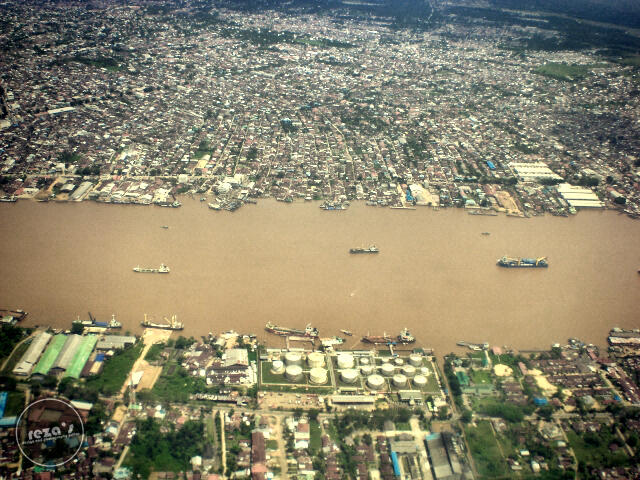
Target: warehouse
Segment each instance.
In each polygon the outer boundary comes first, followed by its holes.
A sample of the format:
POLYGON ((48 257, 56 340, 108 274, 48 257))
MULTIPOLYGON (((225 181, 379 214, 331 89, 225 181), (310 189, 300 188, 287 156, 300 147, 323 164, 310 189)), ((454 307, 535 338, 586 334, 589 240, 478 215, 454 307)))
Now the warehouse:
POLYGON ((83 336, 73 334, 72 335, 68 335, 60 353, 54 362, 51 368, 52 374, 57 375, 63 373, 71 366, 80 347, 83 341, 83 336))
POLYGON ((64 376, 67 377, 79 378, 82 371, 97 342, 98 337, 95 335, 89 335, 82 338, 81 342, 72 360, 70 365, 66 370, 64 376))
POLYGON ((108 335, 107 335, 103 337, 97 342, 96 349, 104 351, 113 350, 120 350, 126 348, 127 346, 135 344, 136 340, 135 336, 108 335))
POLYGON ((42 353, 52 337, 52 335, 46 332, 41 332, 32 340, 31 344, 19 362, 13 370, 14 375, 26 376, 29 375, 36 364, 42 353))
POLYGON ((557 188, 559 193, 569 205, 575 208, 603 208, 604 204, 592 190, 583 187, 571 185, 567 183, 562 183, 557 188))
POLYGON ((66 341, 66 335, 62 334, 57 334, 52 340, 33 371, 34 374, 46 375, 54 363, 66 341))

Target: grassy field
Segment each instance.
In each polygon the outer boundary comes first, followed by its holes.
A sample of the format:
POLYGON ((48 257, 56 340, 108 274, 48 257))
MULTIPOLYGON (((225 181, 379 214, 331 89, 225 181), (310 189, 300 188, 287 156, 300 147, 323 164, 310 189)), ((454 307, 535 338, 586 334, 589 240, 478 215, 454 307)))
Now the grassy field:
POLYGON ((138 343, 105 361, 102 373, 87 380, 87 384, 90 388, 94 388, 104 394, 110 395, 118 392, 123 385, 133 365, 143 350, 143 343, 138 343))
POLYGON ((31 340, 25 342, 16 348, 13 352, 11 356, 8 360, 3 371, 8 373, 11 372, 21 358, 29 347, 31 342, 31 340))
POLYGON ((153 345, 152 345, 147 352, 145 356, 145 360, 149 362, 153 362, 159 359, 160 354, 165 347, 165 343, 158 343, 153 345))
POLYGON ((489 371, 485 370, 474 370, 470 376, 474 384, 479 385, 487 385, 493 383, 491 375, 489 371))
POLYGON ((5 417, 16 416, 20 414, 25 407, 25 396, 23 392, 19 391, 15 391, 13 392, 9 392, 4 414, 5 417))
POLYGON ((535 68, 533 72, 541 75, 563 81, 567 81, 574 82, 583 79, 589 73, 589 66, 585 65, 579 65, 575 64, 571 65, 563 63, 550 62, 535 68))
POLYGON ((489 421, 480 421, 476 427, 469 426, 465 427, 465 431, 471 452, 475 461, 479 474, 484 477, 489 478, 494 478, 506 475, 508 474, 506 463, 501 453, 489 421))
POLYGON ((310 447, 311 451, 320 451, 322 446, 321 437, 321 429, 319 423, 314 420, 310 420, 310 447))
POLYGON ((266 440, 266 448, 270 450, 277 450, 278 448, 278 443, 276 440, 270 439, 268 440, 266 440))
POLYGON ((591 433, 580 436, 573 431, 567 431, 567 436, 570 444, 573 449, 579 463, 605 466, 624 465, 630 460, 623 448, 619 448, 617 451, 613 452, 608 448, 610 444, 615 437, 603 427, 602 431, 598 433, 591 433))

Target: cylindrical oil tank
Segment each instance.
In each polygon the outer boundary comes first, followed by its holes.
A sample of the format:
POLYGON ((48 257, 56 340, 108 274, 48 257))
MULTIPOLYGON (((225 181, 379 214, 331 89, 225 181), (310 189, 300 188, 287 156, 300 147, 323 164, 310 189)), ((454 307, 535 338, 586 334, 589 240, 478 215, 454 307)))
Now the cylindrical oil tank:
POLYGON ((422 375, 416 375, 413 379, 413 383, 415 387, 420 388, 421 388, 425 387, 427 383, 427 378, 422 375))
POLYGON ((369 365, 370 363, 370 359, 367 357, 362 357, 359 359, 360 365, 369 365))
POLYGON ((337 358, 338 368, 343 369, 348 369, 353 368, 354 364, 354 358, 351 354, 343 353, 344 354, 339 354, 337 358))
POLYGON ((285 361, 286 365, 300 365, 302 361, 302 356, 300 353, 296 352, 287 352, 285 355, 285 361))
POLYGON ((388 363, 384 363, 381 367, 381 371, 384 376, 391 376, 395 373, 395 369, 393 365, 388 363))
POLYGON ((406 386, 407 380, 406 376, 402 374, 395 374, 392 379, 394 386, 398 387, 402 387, 406 386))
POLYGON ((286 373, 285 373, 287 378, 292 381, 298 381, 302 378, 302 374, 303 375, 301 366, 297 365, 291 365, 287 367, 286 368, 286 373))
POLYGON ((315 367, 310 370, 310 379, 311 383, 318 385, 326 384, 328 374, 326 369, 319 367, 315 367))
POLYGON ((346 369, 341 371, 341 379, 346 383, 355 383, 357 380, 359 375, 357 370, 353 369, 346 369))
POLYGON ((308 355, 307 360, 310 368, 316 368, 323 367, 325 363, 325 358, 323 354, 318 352, 313 352, 308 355))
POLYGON ((367 376, 373 373, 374 371, 374 370, 373 366, 369 365, 365 365, 360 367, 360 370, 363 375, 367 376))
POLYGON ((419 354, 411 354, 409 357, 409 362, 412 366, 416 367, 420 367, 422 364, 422 356, 419 354))
POLYGON ((283 362, 279 360, 275 360, 272 364, 271 372, 275 374, 280 374, 284 373, 285 369, 283 362))
POLYGON ((420 373, 425 376, 429 375, 430 373, 430 371, 428 367, 421 367, 420 369, 420 373))
POLYGON ((367 379, 367 383, 370 388, 375 389, 377 390, 382 388, 385 382, 383 377, 379 375, 375 374, 370 376, 367 379))
POLYGON ((401 358, 395 358, 394 360, 394 364, 398 366, 400 366, 404 365, 404 360, 401 358))
POLYGON ((410 365, 404 365, 406 366, 402 367, 402 374, 403 374, 407 377, 411 377, 415 376, 416 372, 416 368, 414 366, 410 365))

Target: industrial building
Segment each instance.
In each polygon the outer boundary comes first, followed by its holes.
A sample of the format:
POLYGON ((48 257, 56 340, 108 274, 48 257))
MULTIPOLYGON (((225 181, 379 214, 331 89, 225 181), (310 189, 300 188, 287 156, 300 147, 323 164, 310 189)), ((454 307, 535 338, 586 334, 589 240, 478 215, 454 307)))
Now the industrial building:
POLYGON ((543 162, 533 162, 529 163, 519 162, 513 162, 508 164, 513 172, 521 181, 526 182, 538 181, 542 179, 559 180, 563 178, 554 172, 543 162))
POLYGON ((97 342, 96 347, 97 350, 105 351, 112 350, 121 350, 131 345, 135 344, 136 340, 136 336, 109 335, 104 336, 97 342))
POLYGON ((13 374, 22 376, 26 376, 30 374, 47 345, 52 337, 52 335, 46 332, 41 332, 32 340, 31 344, 16 366, 13 370, 13 374))
POLYGON ((54 336, 32 373, 33 374, 46 375, 52 367, 54 362, 59 355, 67 339, 66 335, 62 334, 59 334, 54 336))
POLYGON ((604 208, 604 203, 599 198, 591 189, 578 186, 571 185, 567 183, 563 183, 557 186, 558 192, 562 197, 571 207, 578 208, 604 208))
POLYGON ((464 478, 461 465, 458 459, 458 455, 454 448, 453 441, 453 435, 448 432, 434 433, 426 436, 425 443, 426 443, 434 480, 459 480, 464 478))

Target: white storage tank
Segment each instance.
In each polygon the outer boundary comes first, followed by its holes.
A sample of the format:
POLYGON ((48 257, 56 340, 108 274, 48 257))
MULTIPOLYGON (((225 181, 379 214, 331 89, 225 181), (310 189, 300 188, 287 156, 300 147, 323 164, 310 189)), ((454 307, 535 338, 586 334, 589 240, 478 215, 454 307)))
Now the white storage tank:
POLYGON ((381 366, 381 371, 384 376, 388 376, 389 377, 393 375, 395 371, 395 370, 394 366, 388 363, 386 363, 381 366))
POLYGON ((348 369, 353 368, 354 364, 354 358, 351 354, 343 353, 344 354, 339 354, 337 358, 338 368, 343 369, 348 369))
POLYGON ((370 363, 370 359, 367 357, 362 357, 359 359, 360 365, 369 365, 370 363))
POLYGON ((413 384, 418 388, 423 388, 426 386, 427 382, 427 378, 421 375, 416 375, 413 379, 413 384))
POLYGON ((402 374, 395 374, 392 379, 394 386, 398 387, 402 387, 406 386, 407 380, 406 376, 402 374))
POLYGON ((416 368, 414 366, 410 365, 404 365, 406 366, 402 367, 402 374, 403 374, 407 377, 411 377, 415 376, 416 372, 416 368))
POLYGON ((321 385, 327 383, 328 375, 327 370, 319 367, 315 367, 310 370, 310 380, 312 384, 321 385))
POLYGON ((300 353, 296 352, 287 352, 285 355, 285 361, 286 365, 301 365, 302 361, 302 356, 300 353))
POLYGON ((369 365, 363 365, 365 366, 361 366, 360 370, 362 374, 366 376, 371 375, 374 371, 374 370, 373 366, 369 365))
POLYGON ((292 381, 298 381, 302 378, 302 374, 303 374, 301 366, 297 365, 291 365, 287 367, 286 366, 286 370, 285 374, 288 379, 292 381))
POLYGON ((377 390, 378 390, 382 388, 385 382, 383 377, 379 375, 375 374, 370 376, 367 379, 367 385, 371 388, 377 390))
POLYGON ((420 373, 425 376, 429 375, 430 373, 430 371, 428 367, 421 367, 420 369, 420 373))
POLYGON ((319 352, 313 352, 308 355, 307 360, 310 368, 316 368, 323 367, 325 363, 325 358, 323 354, 319 352))
POLYGON ((412 366, 416 367, 420 367, 422 364, 422 356, 419 354, 411 354, 409 357, 409 362, 412 366))
POLYGON ((394 364, 398 366, 400 366, 404 365, 404 360, 401 358, 395 358, 394 360, 394 364))
POLYGON ((284 364, 283 362, 279 360, 275 360, 272 364, 271 373, 276 374, 280 374, 284 373, 285 369, 284 364))
POLYGON ((357 370, 353 369, 346 369, 341 372, 341 379, 346 383, 350 383, 348 384, 355 383, 357 380, 359 375, 357 370))

